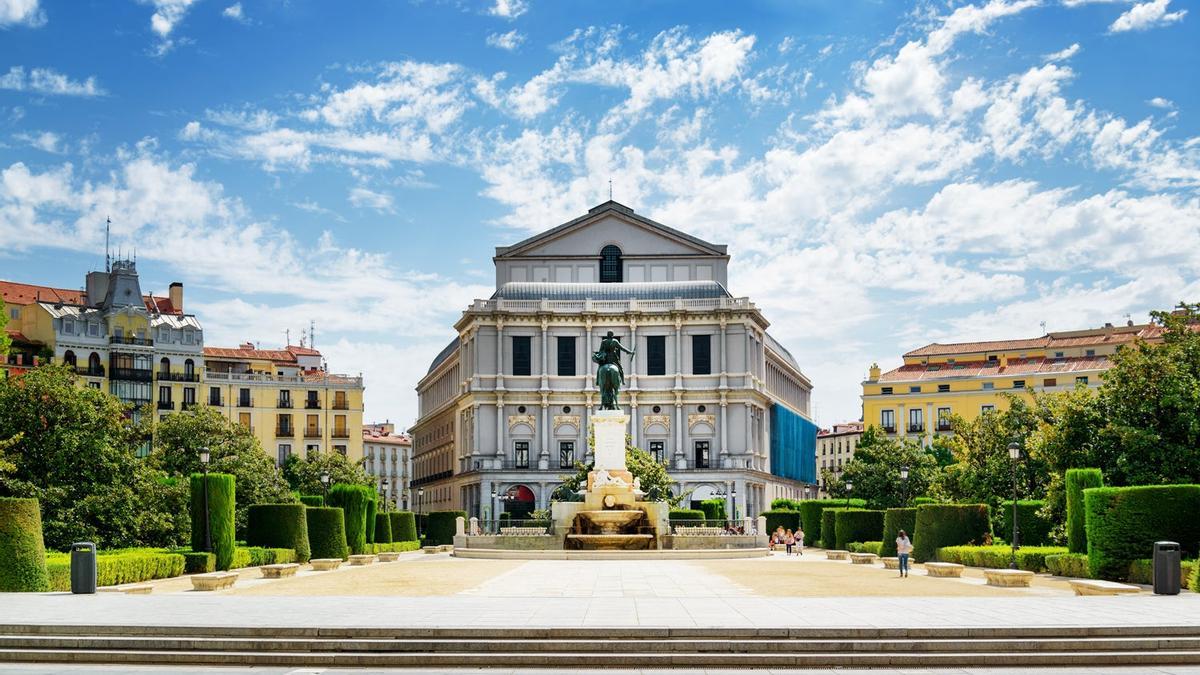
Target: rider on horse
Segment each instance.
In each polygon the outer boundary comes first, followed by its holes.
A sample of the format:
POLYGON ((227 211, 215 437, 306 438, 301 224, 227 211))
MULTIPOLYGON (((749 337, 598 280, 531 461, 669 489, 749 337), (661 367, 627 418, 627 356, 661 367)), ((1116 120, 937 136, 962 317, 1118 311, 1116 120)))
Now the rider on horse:
POLYGON ((606 336, 601 342, 598 350, 593 355, 593 361, 600 365, 596 377, 596 384, 601 389, 602 409, 616 409, 616 400, 620 385, 625 383, 624 373, 620 360, 622 350, 632 356, 635 352, 624 347, 614 335, 612 331, 608 331, 606 336), (616 369, 617 378, 615 382, 609 382, 605 374, 611 367, 616 369))

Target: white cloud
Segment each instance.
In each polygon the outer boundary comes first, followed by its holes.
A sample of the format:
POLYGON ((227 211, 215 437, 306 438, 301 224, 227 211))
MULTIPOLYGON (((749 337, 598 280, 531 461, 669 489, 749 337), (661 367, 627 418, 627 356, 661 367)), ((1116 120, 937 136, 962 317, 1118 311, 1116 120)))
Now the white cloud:
POLYGON ((1074 43, 1060 51, 1049 54, 1044 57, 1046 61, 1051 62, 1063 61, 1071 58, 1080 51, 1080 46, 1078 43, 1074 43))
POLYGON ((1137 4, 1119 16, 1109 27, 1109 33, 1115 33, 1129 31, 1140 31, 1152 28, 1164 26, 1181 21, 1187 13, 1187 9, 1174 12, 1167 12, 1171 0, 1150 0, 1152 1, 1137 4))
POLYGON ((526 39, 524 35, 514 29, 504 33, 490 33, 485 40, 487 45, 508 51, 515 51, 526 39))
POLYGON ((12 66, 6 74, 0 76, 0 88, 18 91, 28 91, 40 94, 87 97, 103 96, 107 94, 97 83, 95 77, 88 77, 84 82, 72 80, 67 76, 48 68, 35 68, 29 71, 28 77, 23 66, 12 66))
POLYGON ((14 136, 17 139, 35 148, 51 154, 61 154, 65 152, 65 148, 61 135, 48 131, 32 134, 21 133, 14 136))
POLYGON ((350 190, 349 196, 349 200, 354 207, 365 208, 369 208, 386 213, 394 213, 394 200, 392 196, 384 193, 377 192, 361 186, 356 186, 350 190))
POLYGON ((1175 108, 1175 104, 1170 100, 1160 97, 1155 97, 1147 101, 1147 104, 1153 107, 1170 110, 1175 108))
POLYGON ((245 16, 241 2, 238 2, 225 8, 222 12, 222 16, 239 23, 248 24, 249 22, 249 18, 245 16))
POLYGON ((159 39, 154 49, 153 53, 158 56, 164 55, 174 47, 175 43, 171 36, 177 26, 185 17, 196 0, 138 0, 143 4, 148 4, 154 7, 154 12, 151 17, 150 25, 153 32, 159 39))
POLYGON ((488 9, 487 13, 491 15, 508 19, 515 19, 528 11, 528 2, 525 0, 494 0, 494 4, 488 9))
POLYGON ((0 0, 0 27, 23 25, 29 27, 40 27, 46 23, 46 14, 39 6, 39 0, 0 0))

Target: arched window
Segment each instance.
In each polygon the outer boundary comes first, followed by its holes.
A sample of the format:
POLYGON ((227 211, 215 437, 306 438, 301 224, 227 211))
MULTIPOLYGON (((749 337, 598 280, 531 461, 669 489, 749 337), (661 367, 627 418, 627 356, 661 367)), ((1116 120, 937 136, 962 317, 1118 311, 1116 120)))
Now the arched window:
POLYGON ((603 247, 600 253, 601 258, 600 263, 600 276, 599 278, 601 283, 619 283, 623 281, 621 256, 622 254, 621 249, 615 245, 608 245, 603 247))
POLYGON ((77 364, 76 354, 71 350, 66 350, 63 356, 63 363, 73 368, 75 368, 77 364))
POLYGON ((160 366, 159 371, 161 376, 165 376, 169 375, 170 371, 170 361, 168 357, 163 357, 160 361, 160 366))
POLYGON ((89 357, 88 364, 88 368, 89 374, 95 374, 100 372, 102 367, 100 357, 97 352, 92 352, 89 357))
POLYGON ((194 374, 194 361, 191 359, 186 359, 184 365, 184 374, 190 378, 194 374))

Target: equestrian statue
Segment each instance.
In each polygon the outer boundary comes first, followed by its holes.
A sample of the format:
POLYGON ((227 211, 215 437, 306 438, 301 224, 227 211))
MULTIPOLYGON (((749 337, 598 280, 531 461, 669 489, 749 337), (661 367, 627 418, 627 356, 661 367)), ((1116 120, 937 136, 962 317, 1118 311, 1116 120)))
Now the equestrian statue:
POLYGON ((621 363, 621 351, 633 356, 635 351, 625 348, 615 336, 612 331, 608 331, 606 337, 602 339, 598 350, 592 356, 593 362, 600 364, 596 374, 596 383, 601 393, 601 410, 619 410, 617 403, 620 388, 625 382, 623 369, 621 363))

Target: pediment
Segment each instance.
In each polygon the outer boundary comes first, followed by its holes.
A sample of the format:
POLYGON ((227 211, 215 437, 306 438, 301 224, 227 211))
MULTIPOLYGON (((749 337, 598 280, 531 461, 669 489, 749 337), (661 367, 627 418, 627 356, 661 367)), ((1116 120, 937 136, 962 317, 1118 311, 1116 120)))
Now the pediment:
POLYGON ((603 247, 615 243, 625 256, 702 256, 725 257, 725 246, 712 244, 637 215, 625 207, 602 205, 585 216, 537 235, 512 246, 497 249, 497 258, 548 257, 597 257, 603 247))

